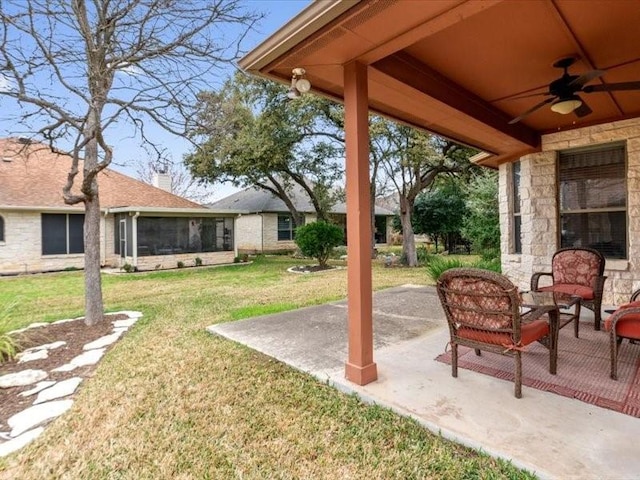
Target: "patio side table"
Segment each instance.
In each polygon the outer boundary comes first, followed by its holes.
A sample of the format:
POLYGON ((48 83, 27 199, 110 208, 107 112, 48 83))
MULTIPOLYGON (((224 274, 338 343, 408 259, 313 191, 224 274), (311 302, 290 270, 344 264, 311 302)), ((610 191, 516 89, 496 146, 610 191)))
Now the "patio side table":
POLYGON ((580 309, 580 297, 573 295, 555 292, 544 292, 526 291, 521 293, 522 306, 534 310, 545 309, 549 315, 551 335, 550 334, 549 345, 544 344, 547 348, 554 349, 556 353, 552 358, 552 365, 550 369, 551 373, 555 374, 557 370, 557 359, 558 339, 559 329, 574 321, 574 334, 578 338, 580 309))

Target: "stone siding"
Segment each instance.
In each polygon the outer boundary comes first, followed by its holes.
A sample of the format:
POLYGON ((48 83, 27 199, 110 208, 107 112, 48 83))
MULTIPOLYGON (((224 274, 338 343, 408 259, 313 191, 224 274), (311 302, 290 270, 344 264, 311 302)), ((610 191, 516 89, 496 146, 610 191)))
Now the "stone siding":
POLYGON ((251 214, 249 215, 242 215, 237 218, 235 224, 235 235, 238 251, 242 253, 256 253, 262 251, 262 234, 263 222, 261 214, 251 214))
POLYGON ((534 272, 543 271, 550 272, 552 254, 559 248, 557 195, 556 160, 558 151, 625 140, 627 155, 627 203, 628 233, 628 260, 606 260, 605 274, 608 278, 606 282, 603 303, 607 305, 616 305, 626 302, 633 290, 640 288, 640 214, 640 118, 551 134, 542 136, 542 152, 528 155, 520 159, 521 163, 521 226, 522 254, 513 254, 511 191, 511 165, 501 165, 499 169, 499 197, 502 263, 503 273, 521 288, 528 289, 531 276, 534 272))
POLYGON ((8 210, 0 211, 0 215, 4 218, 5 228, 5 241, 0 243, 0 274, 13 274, 63 270, 67 268, 84 268, 84 254, 60 255, 42 255, 41 226, 41 214, 37 212, 8 210))
MULTIPOLYGON (((210 265, 228 264, 233 263, 235 255, 235 251, 225 251, 223 252, 206 252, 182 254, 155 256, 146 256, 137 258, 137 268, 141 271, 169 269, 177 267, 178 262, 183 262, 186 267, 190 267, 195 266, 195 257, 201 258, 203 266, 210 265)), ((125 262, 133 265, 133 257, 121 258, 121 267, 125 262)))

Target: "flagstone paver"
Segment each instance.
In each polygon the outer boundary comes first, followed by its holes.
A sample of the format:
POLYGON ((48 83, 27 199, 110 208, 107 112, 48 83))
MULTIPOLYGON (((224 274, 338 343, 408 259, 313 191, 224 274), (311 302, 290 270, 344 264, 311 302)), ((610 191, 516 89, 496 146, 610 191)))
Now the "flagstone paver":
POLYGON ((30 430, 6 442, 0 444, 0 457, 8 455, 22 448, 39 436, 44 431, 44 427, 40 427, 30 430))
POLYGON ((47 371, 28 369, 22 371, 5 375, 0 378, 0 388, 9 388, 19 386, 26 386, 40 381, 48 377, 47 371))
POLYGON ((84 344, 83 350, 87 351, 102 348, 112 344, 117 341, 122 334, 125 330, 119 329, 111 333, 85 345, 84 344))
POLYGON ((54 385, 39 392, 38 396, 34 402, 34 405, 43 403, 44 402, 68 396, 74 393, 82 381, 82 377, 72 377, 72 378, 59 382, 54 385))
POLYGON ((37 383, 35 387, 29 390, 20 393, 17 395, 24 397, 33 395, 47 388, 48 388, 56 383, 55 381, 42 381, 37 383))
POLYGON ((8 419, 8 424, 12 429, 10 435, 14 438, 31 429, 47 421, 57 417, 68 410, 72 405, 72 400, 57 400, 32 406, 14 415, 8 419))
POLYGON ((104 354, 106 350, 105 348, 100 348, 98 349, 90 350, 83 353, 79 355, 74 358, 68 363, 52 370, 52 372, 62 372, 71 371, 77 368, 84 366, 93 365, 99 361, 104 354))

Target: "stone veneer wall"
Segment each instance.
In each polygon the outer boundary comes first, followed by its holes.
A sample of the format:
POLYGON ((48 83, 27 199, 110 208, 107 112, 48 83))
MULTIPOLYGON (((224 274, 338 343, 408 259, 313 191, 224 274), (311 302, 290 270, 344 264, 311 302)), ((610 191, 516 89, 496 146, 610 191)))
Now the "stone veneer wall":
POLYGON ((559 248, 557 198, 556 159, 558 151, 618 141, 626 141, 627 161, 628 260, 607 260, 605 270, 607 276, 603 304, 615 305, 627 302, 631 293, 640 286, 640 118, 545 135, 542 139, 542 152, 521 157, 521 232, 522 254, 513 254, 511 191, 511 165, 501 165, 499 169, 499 193, 502 263, 503 273, 521 288, 528 289, 531 276, 536 271, 550 271, 552 254, 559 248))
POLYGON ((5 223, 5 241, 0 243, 0 274, 34 273, 38 272, 62 270, 66 268, 84 268, 84 254, 62 255, 42 255, 41 226, 41 212, 6 210, 0 211, 5 223))
POLYGON ((237 218, 235 222, 235 230, 234 235, 236 240, 238 251, 242 253, 257 253, 262 251, 262 234, 263 222, 261 214, 250 214, 248 215, 242 215, 237 218))
MULTIPOLYGON (((137 258, 137 264, 138 270, 144 271, 176 268, 179 261, 183 262, 186 267, 190 267, 195 266, 195 257, 201 258, 203 266, 209 265, 228 264, 233 263, 235 255, 235 251, 225 251, 221 252, 207 252, 169 255, 147 256, 137 258)), ((130 256, 125 259, 129 264, 134 261, 130 256)), ((124 264, 124 258, 121 264, 124 264)))

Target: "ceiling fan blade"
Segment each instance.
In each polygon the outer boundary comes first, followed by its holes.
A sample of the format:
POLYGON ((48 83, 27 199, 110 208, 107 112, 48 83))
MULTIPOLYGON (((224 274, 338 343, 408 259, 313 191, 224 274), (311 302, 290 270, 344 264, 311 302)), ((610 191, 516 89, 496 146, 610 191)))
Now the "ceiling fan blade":
POLYGON ((513 100, 517 100, 519 99, 535 97, 552 95, 549 91, 545 92, 533 93, 519 96, 513 97, 508 98, 509 101, 513 100))
POLYGON ((510 124, 514 124, 520 121, 535 111, 541 108, 547 104, 552 102, 555 98, 551 97, 537 104, 533 107, 523 113, 519 116, 515 118, 508 122, 510 124))
POLYGON ((583 87, 587 83, 594 79, 599 77, 605 74, 607 72, 600 70, 592 70, 594 71, 587 72, 581 75, 577 78, 570 82, 568 85, 572 87, 583 87))
POLYGON ((581 90, 586 93, 608 91, 615 91, 636 90, 640 90, 640 81, 634 81, 630 82, 624 82, 598 85, 586 86, 581 90))
POLYGON ((583 99, 580 99, 582 102, 581 106, 574 110, 574 114, 578 117, 581 118, 588 115, 592 113, 592 110, 583 99))

